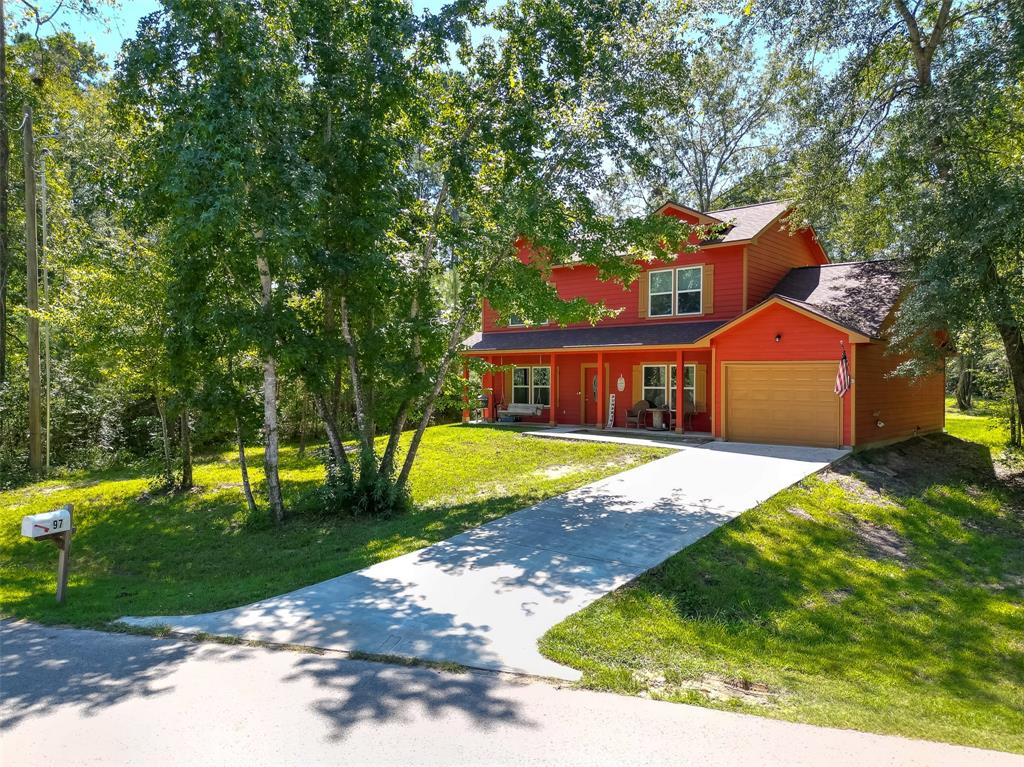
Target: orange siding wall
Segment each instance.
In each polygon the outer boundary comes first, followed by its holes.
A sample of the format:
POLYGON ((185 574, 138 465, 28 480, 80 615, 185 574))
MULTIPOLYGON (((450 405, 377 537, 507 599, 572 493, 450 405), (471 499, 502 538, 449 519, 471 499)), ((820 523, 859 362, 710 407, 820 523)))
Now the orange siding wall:
POLYGON ((783 226, 776 226, 763 233, 756 242, 747 246, 747 287, 748 293, 747 308, 752 308, 766 298, 772 290, 791 268, 815 265, 823 262, 821 249, 814 242, 809 231, 804 230, 791 235, 783 226))
MULTIPOLYGON (((721 436, 721 391, 722 383, 721 366, 723 362, 754 361, 835 361, 837 368, 841 353, 840 341, 844 342, 848 351, 851 347, 848 335, 791 309, 781 306, 770 306, 712 340, 717 366, 712 404, 715 414, 715 436, 721 436), (782 335, 779 343, 773 341, 777 333, 782 335)), ((844 397, 843 414, 843 444, 851 445, 851 395, 844 397)))
POLYGON ((916 379, 901 377, 886 377, 901 361, 900 357, 886 354, 886 343, 858 344, 854 370, 856 394, 856 445, 861 446, 909 437, 915 434, 941 430, 945 423, 945 375, 940 373, 916 379), (876 426, 879 419, 884 423, 883 427, 876 426))
MULTIPOLYGON (((608 308, 621 310, 618 315, 602 321, 600 325, 615 325, 731 319, 742 312, 742 246, 726 246, 680 255, 674 261, 644 264, 644 270, 703 264, 714 264, 714 312, 700 316, 681 318, 646 319, 639 316, 639 280, 627 288, 615 282, 604 282, 598 279, 596 268, 591 266, 553 269, 551 280, 563 299, 582 297, 593 303, 604 302, 608 308)), ((497 313, 485 301, 483 313, 483 331, 522 330, 499 325, 497 313)), ((582 322, 569 327, 586 327, 582 322)))

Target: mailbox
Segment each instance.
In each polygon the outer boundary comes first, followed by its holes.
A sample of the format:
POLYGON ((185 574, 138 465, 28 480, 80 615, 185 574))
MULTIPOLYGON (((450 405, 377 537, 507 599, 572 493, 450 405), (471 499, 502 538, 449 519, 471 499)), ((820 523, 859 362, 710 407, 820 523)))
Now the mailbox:
POLYGON ((72 504, 50 512, 25 516, 22 520, 21 529, 22 536, 35 540, 52 542, 59 550, 57 574, 57 590, 56 597, 58 602, 63 602, 67 586, 72 533, 74 532, 72 521, 72 504))
POLYGON ((71 511, 65 507, 54 511, 38 514, 25 516, 22 520, 21 531, 22 536, 35 539, 41 538, 70 531, 71 527, 71 511))

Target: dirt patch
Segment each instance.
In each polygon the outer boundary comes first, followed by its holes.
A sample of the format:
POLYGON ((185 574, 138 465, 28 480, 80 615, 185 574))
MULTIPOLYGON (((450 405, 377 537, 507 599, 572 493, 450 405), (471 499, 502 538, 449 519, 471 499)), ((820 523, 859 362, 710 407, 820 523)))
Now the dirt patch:
POLYGON ((577 471, 577 467, 570 465, 561 465, 538 469, 533 475, 544 477, 548 479, 557 479, 572 474, 577 471))
POLYGON ((844 601, 851 596, 853 592, 852 589, 845 587, 824 592, 822 596, 829 604, 838 604, 844 601))
POLYGON ((813 516, 803 509, 795 506, 790 506, 786 510, 789 514, 808 521, 815 521, 813 516))
POLYGON ((64 484, 40 488, 37 492, 41 495, 48 495, 53 493, 65 491, 71 489, 72 486, 65 484, 64 484))
POLYGON ((848 516, 854 531, 869 557, 877 561, 894 560, 904 564, 908 561, 910 544, 892 528, 865 520, 848 516))
POLYGON ((750 705, 761 706, 771 706, 778 700, 778 694, 766 685, 748 680, 736 679, 709 674, 705 674, 699 678, 691 680, 685 680, 673 686, 681 690, 693 690, 712 700, 728 702, 739 702, 750 705))
POLYGON ((833 469, 826 470, 820 477, 825 481, 839 485, 847 496, 855 501, 876 506, 883 506, 894 507, 899 505, 885 495, 886 481, 896 475, 887 475, 866 466, 855 460, 841 464, 833 469))
POLYGON ((986 582, 976 584, 980 587, 990 591, 997 592, 1008 590, 1017 590, 1024 589, 1024 575, 1008 575, 995 582, 986 582))

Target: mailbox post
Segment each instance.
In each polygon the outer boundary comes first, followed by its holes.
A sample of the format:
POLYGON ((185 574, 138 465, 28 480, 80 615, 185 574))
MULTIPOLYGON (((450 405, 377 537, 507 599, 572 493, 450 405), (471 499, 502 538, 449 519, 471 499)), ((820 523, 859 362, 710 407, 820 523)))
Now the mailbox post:
POLYGON ((73 508, 71 503, 55 511, 23 517, 21 531, 22 536, 37 540, 51 541, 59 550, 56 598, 58 603, 64 602, 68 576, 72 534, 74 530, 72 522, 73 508))

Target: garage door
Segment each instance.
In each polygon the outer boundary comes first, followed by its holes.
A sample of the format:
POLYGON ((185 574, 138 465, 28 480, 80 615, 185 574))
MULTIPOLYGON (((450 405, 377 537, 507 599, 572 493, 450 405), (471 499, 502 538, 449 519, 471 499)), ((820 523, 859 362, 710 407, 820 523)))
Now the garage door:
POLYGON ((834 393, 836 365, 830 362, 818 363, 786 363, 782 364, 730 363, 724 365, 725 386, 724 427, 726 439, 736 441, 838 447, 841 441, 840 400, 834 393))

